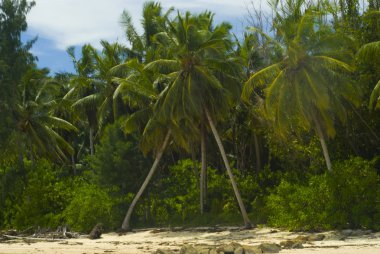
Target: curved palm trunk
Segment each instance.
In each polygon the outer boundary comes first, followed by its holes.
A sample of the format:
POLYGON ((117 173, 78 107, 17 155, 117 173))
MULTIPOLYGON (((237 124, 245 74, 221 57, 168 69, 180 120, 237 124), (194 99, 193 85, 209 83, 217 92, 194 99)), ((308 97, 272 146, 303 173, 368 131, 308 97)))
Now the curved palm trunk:
POLYGON ((218 146, 222 156, 223 160, 233 188, 236 197, 238 202, 243 219, 244 220, 245 228, 248 229, 252 228, 252 225, 249 219, 243 202, 232 172, 222 143, 218 133, 212 120, 207 109, 205 109, 206 116, 218 146))
POLYGON ((122 224, 122 230, 127 231, 131 230, 130 225, 130 219, 133 211, 138 201, 149 183, 160 161, 164 151, 168 143, 171 132, 170 129, 167 133, 163 143, 162 144, 157 153, 156 156, 155 160, 148 174, 148 175, 140 188, 140 189, 134 198, 129 208, 122 224))
POLYGON ((332 172, 332 166, 328 150, 327 146, 322 130, 319 122, 317 121, 319 120, 314 120, 315 122, 316 127, 316 131, 320 141, 322 147, 323 153, 325 160, 327 168, 330 173, 332 172))
POLYGON ((206 184, 207 174, 206 155, 206 151, 205 134, 204 126, 202 123, 201 130, 201 165, 200 184, 200 206, 201 214, 205 213, 204 212, 204 207, 206 203, 206 196, 207 188, 206 184))

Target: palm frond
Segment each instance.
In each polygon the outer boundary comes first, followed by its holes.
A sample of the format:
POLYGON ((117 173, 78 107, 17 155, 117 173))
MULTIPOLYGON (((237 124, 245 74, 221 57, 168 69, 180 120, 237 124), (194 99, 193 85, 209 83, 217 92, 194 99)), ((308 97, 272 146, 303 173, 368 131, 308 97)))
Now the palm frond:
POLYGON ((157 72, 163 74, 168 74, 179 70, 180 64, 177 60, 165 59, 158 59, 147 64, 144 68, 144 70, 147 70, 157 72))
POLYGON ((255 88, 262 87, 268 85, 269 82, 281 72, 280 63, 277 63, 266 67, 259 71, 253 74, 245 83, 243 89, 242 98, 243 100, 248 102, 251 94, 254 89, 255 88))
POLYGON ((379 109, 380 107, 380 79, 379 81, 374 88, 371 94, 370 99, 369 106, 370 110, 377 109, 379 109))
POLYGON ((75 131, 77 132, 78 130, 74 125, 67 121, 63 119, 53 116, 49 116, 48 118, 48 122, 56 128, 61 129, 63 129, 69 131, 75 131))
POLYGON ((380 57, 380 41, 375 41, 377 42, 368 43, 361 47, 357 54, 358 58, 361 60, 366 61, 376 58, 380 57))
POLYGON ((96 108, 100 98, 100 94, 93 94, 86 96, 82 98, 81 98, 75 102, 72 106, 72 107, 77 108, 86 108, 84 107, 96 108))
POLYGON ((133 93, 146 97, 150 99, 155 99, 157 96, 156 92, 153 88, 153 87, 149 85, 145 85, 144 83, 138 83, 134 81, 129 78, 124 79, 120 78, 114 78, 112 80, 119 85, 115 91, 113 97, 115 99, 122 93, 124 92, 133 93))
POLYGON ((313 61, 314 61, 320 64, 326 68, 334 70, 341 70, 345 71, 350 72, 354 71, 354 68, 348 64, 344 62, 337 59, 331 57, 325 56, 319 55, 321 56, 313 56, 313 61))

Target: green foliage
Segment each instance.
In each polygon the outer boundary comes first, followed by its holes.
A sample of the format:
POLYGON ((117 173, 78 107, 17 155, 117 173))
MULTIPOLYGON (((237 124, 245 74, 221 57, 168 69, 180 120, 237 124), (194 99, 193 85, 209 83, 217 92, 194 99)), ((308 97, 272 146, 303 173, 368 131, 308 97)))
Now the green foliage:
POLYGON ((267 142, 269 147, 271 158, 271 168, 285 172, 297 178, 308 175, 305 169, 309 168, 316 172, 318 172, 324 165, 323 156, 320 145, 319 140, 314 136, 309 133, 303 132, 300 136, 292 135, 287 136, 285 140, 279 137, 277 133, 273 132, 267 132, 267 142))
POLYGON ((198 179, 195 175, 193 169, 193 162, 190 160, 185 160, 177 162, 177 164, 170 167, 167 176, 162 177, 150 194, 153 199, 152 202, 152 212, 155 216, 155 222, 160 225, 172 222, 182 222, 188 220, 197 214, 199 208, 198 201, 199 199, 198 179))
POLYGON ((380 212, 379 200, 380 178, 374 166, 374 162, 367 161, 358 157, 336 163, 332 174, 317 175, 310 178, 306 184, 283 181, 280 184, 267 199, 267 208, 270 212, 269 219, 269 224, 274 226, 300 230, 318 230, 336 228, 370 228, 379 229, 379 224, 378 220, 380 212))
POLYGON ((2 216, 4 219, 2 227, 23 229, 29 227, 38 227, 54 229, 65 224, 69 225, 73 229, 82 232, 88 232, 97 222, 102 222, 106 228, 115 228, 119 221, 113 221, 113 214, 117 214, 116 205, 129 201, 124 198, 116 198, 112 199, 109 195, 107 189, 102 189, 97 185, 89 183, 84 177, 78 176, 74 178, 67 176, 66 169, 58 167, 46 160, 40 160, 33 165, 31 161, 26 161, 25 168, 28 173, 26 177, 26 183, 20 179, 13 181, 19 188, 13 188, 11 195, 6 199, 2 216))
MULTIPOLYGON (((194 170, 194 166, 199 169, 200 166, 198 162, 194 163, 189 159, 178 161, 176 165, 170 166, 168 172, 163 175, 157 183, 150 189, 145 201, 151 203, 151 213, 154 219, 155 225, 181 224, 202 225, 203 222, 208 225, 237 223, 240 221, 239 208, 235 199, 232 187, 229 178, 225 172, 221 173, 212 167, 208 167, 207 172, 208 177, 206 213, 200 216, 199 199, 199 179, 194 170)), ((257 177, 251 174, 242 174, 242 172, 237 170, 233 170, 237 182, 243 199, 246 204, 252 204, 246 208, 252 213, 252 217, 257 221, 264 222, 266 214, 261 214, 264 210, 264 200, 271 187, 276 185, 279 177, 268 169, 264 169, 257 177)), ((140 205, 136 212, 141 219, 144 214, 144 205, 140 205)))
POLYGON ((379 205, 380 203, 380 177, 375 166, 376 160, 369 161, 356 157, 348 160, 336 163, 334 172, 330 178, 328 178, 328 184, 331 194, 331 203, 330 207, 332 224, 335 227, 374 228, 379 229, 380 225, 379 221, 374 219, 380 215, 379 205))
POLYGON ((297 184, 293 184, 286 181, 282 181, 272 194, 268 197, 267 204, 267 208, 269 212, 269 225, 294 229, 308 230, 315 229, 330 229, 327 218, 328 216, 326 212, 328 206, 326 203, 329 199, 329 193, 327 187, 325 176, 315 176, 311 178, 307 186, 297 184))
POLYGON ((104 227, 108 229, 112 220, 112 209, 113 203, 110 197, 106 191, 102 189, 95 185, 91 184, 84 183, 75 189, 75 195, 68 206, 64 209, 63 215, 68 225, 73 229, 82 232, 88 232, 98 223, 103 223, 104 227))
POLYGON ((214 15, 209 12, 172 14, 172 7, 165 13, 160 3, 148 2, 143 7, 143 34, 138 34, 128 13, 124 12, 122 19, 130 46, 101 41, 102 52, 89 45, 83 46, 80 58, 76 58, 74 47, 67 49, 77 73, 57 75, 56 79, 49 77, 49 70, 36 68, 36 58, 29 52, 35 40, 23 43, 20 35, 27 30, 26 16, 35 3, 27 0, 1 0, 0 6, 0 227, 55 227, 67 223, 75 230, 87 232, 99 221, 108 229, 118 228, 127 208, 145 177, 152 160, 141 155, 140 149, 156 154, 166 134, 171 131, 170 156, 164 155, 159 169, 132 218, 133 223, 141 226, 177 224, 201 225, 239 223, 239 211, 227 173, 219 169, 221 162, 214 146, 206 137, 208 165, 206 211, 201 217, 199 209, 199 164, 186 159, 190 150, 197 159, 200 126, 204 124, 206 110, 217 123, 223 138, 229 139, 228 156, 236 160, 238 170, 233 171, 247 209, 255 222, 293 229, 371 228, 380 230, 380 181, 375 161, 367 161, 358 157, 343 161, 353 155, 369 159, 379 154, 379 138, 376 132, 380 124, 380 112, 367 110, 379 108, 380 78, 379 42, 380 38, 379 1, 369 0, 362 13, 358 0, 341 0, 335 8, 326 1, 309 1, 303 0, 273 1, 274 18, 261 25, 274 33, 266 35, 255 28, 248 29, 243 41, 233 40, 231 24, 214 24, 214 15), (331 158, 336 161, 332 172, 322 175, 323 163, 319 140, 325 140, 331 149, 331 158), (249 112, 238 98, 244 81, 244 98, 250 103, 249 112), (361 92, 366 99, 361 101, 361 92))
POLYGON ((147 158, 144 158, 138 146, 138 137, 124 134, 120 127, 122 120, 121 118, 115 123, 107 126, 100 140, 100 144, 96 146, 96 154, 88 158, 90 166, 97 176, 100 185, 109 188, 119 188, 118 194, 124 195, 129 192, 137 192, 140 182, 142 182, 147 170, 150 166, 151 160, 147 158))
POLYGON ((0 94, 0 149, 4 148, 6 150, 9 143, 9 136, 15 126, 14 125, 13 113, 17 100, 19 100, 20 91, 17 90, 17 86, 25 72, 33 65, 34 57, 29 51, 35 40, 30 41, 25 44, 21 42, 21 33, 27 30, 26 16, 35 3, 34 1, 21 0, 17 1, 13 0, 2 0, 0 4, 0 86, 1 93, 0 94))
MULTIPOLYGON (((18 202, 8 202, 9 207, 7 212, 5 224, 9 227, 24 228, 31 226, 38 227, 36 226, 55 228, 63 223, 62 211, 63 211, 74 194, 72 190, 73 186, 73 182, 71 179, 61 176, 62 170, 46 160, 40 160, 34 165, 30 162, 26 163, 27 177, 27 182, 21 195, 14 198, 19 198, 18 202)), ((17 184, 22 184, 22 182, 18 182, 17 184)))

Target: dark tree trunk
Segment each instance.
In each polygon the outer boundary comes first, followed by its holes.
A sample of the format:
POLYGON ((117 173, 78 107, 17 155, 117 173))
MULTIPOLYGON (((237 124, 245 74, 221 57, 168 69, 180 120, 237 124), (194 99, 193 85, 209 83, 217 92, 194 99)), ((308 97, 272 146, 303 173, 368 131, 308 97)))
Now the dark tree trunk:
POLYGON ((256 163, 256 171, 257 175, 258 175, 261 169, 261 161, 260 148, 257 135, 255 134, 257 133, 253 133, 255 149, 256 163))
POLYGON ((93 127, 90 127, 89 134, 90 149, 90 153, 92 157, 94 154, 94 142, 93 140, 94 136, 93 131, 93 127))
POLYGON ((205 129, 203 124, 202 123, 201 130, 201 166, 200 185, 200 203, 201 215, 202 213, 203 215, 206 202, 207 184, 207 173, 206 154, 206 150, 205 133, 205 129))

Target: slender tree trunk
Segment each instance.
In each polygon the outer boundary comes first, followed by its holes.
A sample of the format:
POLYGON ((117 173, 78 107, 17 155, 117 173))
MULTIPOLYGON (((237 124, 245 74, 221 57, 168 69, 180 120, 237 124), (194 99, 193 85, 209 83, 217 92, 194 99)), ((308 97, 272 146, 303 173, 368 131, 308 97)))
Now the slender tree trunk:
POLYGON ((93 134, 93 127, 90 127, 89 134, 90 149, 90 153, 92 157, 94 154, 94 149, 93 134))
POLYGON ((21 175, 22 173, 22 177, 25 181, 26 176, 24 160, 23 151, 22 145, 20 139, 17 139, 18 155, 18 167, 19 167, 18 171, 21 175))
POLYGON ((201 165, 200 184, 200 204, 201 214, 205 213, 204 212, 204 208, 206 203, 206 195, 207 189, 206 182, 207 174, 206 155, 206 150, 205 133, 205 129, 203 123, 201 126, 201 165))
POLYGON ((7 178, 7 171, 6 173, 5 169, 3 169, 2 176, 2 184, 1 188, 2 190, 1 203, 0 203, 2 207, 4 203, 5 205, 5 195, 6 187, 7 187, 6 185, 7 181, 6 176, 7 178))
POLYGON ((75 157, 74 153, 75 155, 75 151, 71 156, 72 167, 73 171, 73 175, 76 176, 77 175, 76 166, 75 157))
MULTIPOLYGON (((196 153, 193 147, 191 149, 191 153, 193 168, 194 175, 197 179, 198 178, 199 174, 197 162, 196 157, 196 153)), ((199 187, 199 182, 196 183, 198 184, 197 187, 199 187)))
POLYGON ((257 175, 258 175, 261 169, 261 164, 260 149, 257 135, 255 134, 257 133, 253 133, 255 149, 256 163, 256 171, 257 175))
POLYGON ((133 211, 138 201, 149 183, 160 161, 164 151, 168 143, 171 133, 170 129, 165 138, 163 143, 157 152, 155 160, 148 174, 148 175, 140 188, 140 189, 134 198, 129 208, 122 224, 122 230, 126 231, 130 231, 131 230, 130 223, 130 219, 133 211))
POLYGON ((243 219, 244 220, 245 228, 248 229, 252 228, 252 225, 249 219, 242 199, 236 183, 231 169, 222 143, 218 133, 209 113, 207 109, 205 109, 205 112, 210 126, 218 146, 222 156, 225 166, 231 182, 234 192, 238 202, 243 219))
POLYGON ((316 128, 316 131, 320 141, 322 147, 323 153, 328 171, 331 173, 332 171, 332 166, 328 150, 326 142, 319 122, 317 119, 314 119, 316 128))

